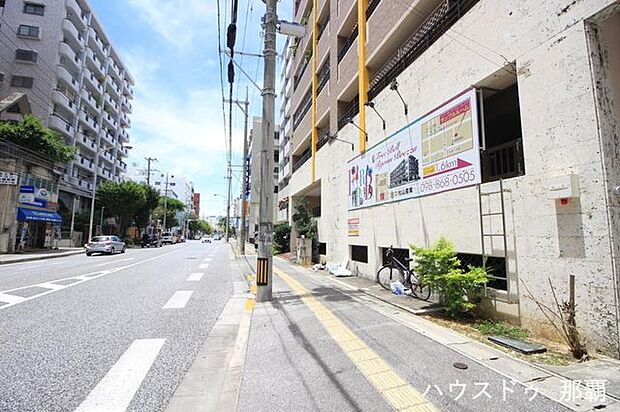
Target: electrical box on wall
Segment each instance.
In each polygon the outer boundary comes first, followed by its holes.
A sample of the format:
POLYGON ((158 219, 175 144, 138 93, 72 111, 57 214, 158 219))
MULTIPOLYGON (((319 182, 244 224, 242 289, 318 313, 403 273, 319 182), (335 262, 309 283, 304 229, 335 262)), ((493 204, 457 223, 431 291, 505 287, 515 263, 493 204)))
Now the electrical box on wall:
POLYGON ((548 185, 548 195, 550 199, 563 199, 574 198, 579 197, 579 176, 575 174, 568 175, 555 177, 550 179, 548 185))

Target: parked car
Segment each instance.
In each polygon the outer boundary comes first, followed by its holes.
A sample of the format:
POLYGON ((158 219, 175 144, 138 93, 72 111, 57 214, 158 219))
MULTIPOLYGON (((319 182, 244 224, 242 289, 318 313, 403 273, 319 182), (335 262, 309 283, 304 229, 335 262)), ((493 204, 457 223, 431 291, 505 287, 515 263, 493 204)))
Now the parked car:
POLYGON ((162 246, 162 242, 158 235, 156 234, 144 234, 142 237, 141 242, 141 246, 142 248, 147 247, 160 247, 162 246))
POLYGON ((175 242, 175 238, 171 232, 163 232, 161 236, 161 240, 162 244, 174 244, 175 242))
POLYGON ((204 235, 201 240, 202 243, 211 243, 212 241, 211 237, 207 235, 204 235))
POLYGON ((92 238, 85 246, 87 256, 90 256, 94 253, 98 253, 113 254, 117 252, 125 253, 126 248, 126 244, 121 239, 116 236, 97 236, 92 238))

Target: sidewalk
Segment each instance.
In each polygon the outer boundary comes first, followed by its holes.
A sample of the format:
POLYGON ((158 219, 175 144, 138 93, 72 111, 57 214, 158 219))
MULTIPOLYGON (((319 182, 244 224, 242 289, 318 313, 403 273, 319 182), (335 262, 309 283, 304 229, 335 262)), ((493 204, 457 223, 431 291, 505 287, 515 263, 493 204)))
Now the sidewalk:
MULTIPOLYGON (((535 378, 538 382, 533 385, 540 387, 541 393, 545 393, 553 399, 559 400, 559 391, 549 391, 550 387, 549 383, 554 380, 558 382, 571 381, 578 387, 585 382, 596 381, 606 381, 605 388, 608 398, 605 410, 610 411, 620 410, 620 361, 604 357, 598 357, 591 361, 565 366, 558 366, 531 364, 520 359, 514 358, 490 344, 478 342, 449 329, 425 319, 416 316, 419 321, 418 330, 435 340, 480 361, 491 368, 512 374, 511 378, 519 378, 525 376, 540 375, 535 378)), ((358 292, 408 312, 412 315, 418 315, 437 310, 437 306, 405 296, 397 296, 385 290, 375 283, 365 278, 357 277, 345 277, 337 278, 326 271, 315 271, 299 266, 280 258, 274 258, 274 265, 305 274, 321 280, 338 289, 358 292)), ((576 410, 590 410, 581 408, 585 405, 574 405, 576 410)))
POLYGON ((64 257, 84 253, 84 248, 61 248, 57 250, 53 250, 49 249, 16 254, 0 254, 0 265, 41 260, 46 259, 64 257))

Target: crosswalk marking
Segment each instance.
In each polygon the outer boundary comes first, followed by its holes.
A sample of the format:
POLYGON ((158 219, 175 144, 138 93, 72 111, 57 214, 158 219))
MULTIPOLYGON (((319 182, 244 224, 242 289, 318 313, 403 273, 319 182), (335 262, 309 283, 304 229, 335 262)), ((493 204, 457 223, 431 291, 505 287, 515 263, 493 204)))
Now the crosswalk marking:
POLYGON ((164 344, 166 339, 140 339, 133 342, 130 346, 76 410, 76 412, 117 411, 125 411, 129 405, 164 344))
POLYGON ((22 302, 26 300, 26 298, 19 296, 2 293, 0 293, 0 302, 4 302, 10 304, 14 304, 22 302))
POLYGON ((194 291, 179 290, 181 291, 176 291, 173 295, 163 307, 163 309, 181 309, 185 307, 194 291))
POLYGON ((204 274, 202 273, 192 273, 187 279, 187 281, 196 281, 196 282, 201 280, 204 274))

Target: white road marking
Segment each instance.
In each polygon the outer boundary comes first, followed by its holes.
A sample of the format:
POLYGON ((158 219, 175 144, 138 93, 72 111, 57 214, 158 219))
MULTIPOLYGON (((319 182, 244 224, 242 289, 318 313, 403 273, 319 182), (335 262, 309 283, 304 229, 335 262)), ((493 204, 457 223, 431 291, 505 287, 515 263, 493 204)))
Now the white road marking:
POLYGON ((200 264, 199 267, 199 269, 207 269, 209 266, 209 264, 200 264))
MULTIPOLYGON (((24 286, 8 290, 0 291, 0 301, 9 303, 6 305, 0 306, 0 310, 6 309, 14 305, 38 298, 55 292, 59 290, 63 290, 80 284, 92 280, 130 268, 168 255, 174 253, 174 251, 166 253, 137 262, 123 266, 101 271, 97 271, 80 275, 71 276, 53 280, 53 282, 57 282, 72 279, 78 279, 79 281, 73 283, 65 286, 61 289, 51 289, 41 293, 25 298, 9 294, 12 292, 42 285, 40 284, 36 284, 24 286)), ((42 284, 50 283, 48 281, 42 284)))
POLYGON ((22 297, 3 293, 0 293, 0 300, 1 302, 5 302, 9 304, 8 306, 15 304, 20 303, 26 300, 27 298, 22 297))
POLYGON ((133 342, 130 346, 76 410, 76 412, 115 411, 125 411, 129 405, 164 344, 166 339, 140 339, 133 342))
POLYGON ((212 260, 212 258, 206 258, 202 261, 205 262, 211 262, 212 260))
POLYGON ((186 291, 182 290, 180 291, 176 291, 173 295, 163 307, 163 309, 181 309, 185 307, 194 291, 186 291))
POLYGON ((65 288, 65 285, 51 283, 47 282, 48 283, 41 283, 35 286, 39 287, 56 290, 59 290, 65 288))
POLYGON ((204 273, 192 273, 187 279, 187 281, 200 281, 204 275, 204 273))

